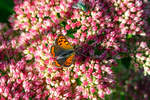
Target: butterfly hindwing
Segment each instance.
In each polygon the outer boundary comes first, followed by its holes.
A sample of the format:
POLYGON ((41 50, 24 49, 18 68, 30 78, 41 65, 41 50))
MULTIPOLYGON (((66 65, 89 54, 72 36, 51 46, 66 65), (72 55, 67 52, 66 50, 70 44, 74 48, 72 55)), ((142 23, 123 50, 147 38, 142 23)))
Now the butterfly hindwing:
MULTIPOLYGON (((60 51, 59 54, 56 58, 56 60, 60 65, 64 65, 64 64, 70 55, 73 55, 71 54, 75 51, 71 50, 69 50, 61 49, 61 53, 60 51)), ((57 51, 56 54, 57 56, 57 51)))
POLYGON ((64 63, 65 68, 66 67, 69 67, 74 61, 75 53, 73 53, 68 57, 67 58, 64 63))

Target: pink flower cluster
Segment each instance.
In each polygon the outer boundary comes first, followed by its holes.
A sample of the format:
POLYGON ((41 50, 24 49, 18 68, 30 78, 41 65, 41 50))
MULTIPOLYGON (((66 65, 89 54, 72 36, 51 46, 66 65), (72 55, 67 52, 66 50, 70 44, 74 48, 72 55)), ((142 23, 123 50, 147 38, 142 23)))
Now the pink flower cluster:
POLYGON ((128 51, 125 43, 126 36, 130 34, 134 35, 143 33, 139 26, 143 25, 142 16, 142 2, 139 0, 105 0, 87 0, 85 3, 88 10, 86 12, 81 9, 72 8, 75 2, 72 0, 24 0, 16 0, 14 10, 15 14, 11 16, 9 20, 13 28, 11 29, 7 28, 7 26, 1 25, 0 26, 2 30, 0 34, 0 39, 2 39, 2 43, 0 43, 0 56, 0 67, 2 71, 0 80, 1 84, 0 91, 1 98, 12 99, 43 99, 48 98, 48 100, 60 100, 73 99, 77 100, 84 99, 92 99, 96 100, 100 98, 104 98, 105 95, 111 93, 111 87, 115 84, 113 71, 111 69, 112 66, 116 66, 118 64, 115 60, 121 57, 120 53, 127 53, 128 51), (53 59, 50 54, 50 49, 56 39, 58 34, 62 34, 66 36, 69 42, 79 50, 77 53, 75 63, 71 67, 67 68, 59 68, 53 65, 53 59), (4 28, 8 29, 5 33, 4 28))
POLYGON ((144 41, 140 42, 138 47, 137 50, 136 55, 134 59, 136 59, 136 63, 134 64, 138 65, 135 67, 142 67, 144 70, 144 74, 146 75, 150 75, 150 60, 149 53, 150 55, 150 50, 146 42, 147 41, 144 41))
POLYGON ((19 100, 20 98, 25 100, 29 100, 29 99, 34 97, 36 99, 43 98, 44 100, 48 93, 48 90, 44 89, 45 88, 44 81, 41 77, 37 70, 34 68, 34 64, 29 64, 31 63, 27 61, 22 51, 25 47, 24 46, 17 48, 18 44, 17 42, 15 46, 15 41, 18 40, 18 33, 9 28, 6 24, 2 24, 1 22, 0 27, 0 37, 2 41, 0 43, 0 94, 1 100, 13 100, 11 99, 19 100))
POLYGON ((150 56, 149 58, 150 53, 149 40, 150 40, 149 38, 150 34, 149 36, 150 32, 150 24, 148 20, 149 20, 150 9, 149 2, 146 0, 144 2, 144 15, 143 20, 144 18, 143 22, 144 20, 144 26, 143 30, 144 30, 142 34, 142 37, 136 37, 136 39, 131 41, 133 42, 129 44, 135 47, 133 48, 135 49, 131 48, 132 54, 131 52, 132 62, 136 68, 142 68, 144 71, 144 75, 146 76, 150 75, 150 56))

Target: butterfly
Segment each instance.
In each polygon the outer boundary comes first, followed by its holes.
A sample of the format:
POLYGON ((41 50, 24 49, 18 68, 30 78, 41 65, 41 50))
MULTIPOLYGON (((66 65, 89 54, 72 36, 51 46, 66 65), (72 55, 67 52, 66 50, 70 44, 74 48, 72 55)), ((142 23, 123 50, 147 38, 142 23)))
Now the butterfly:
POLYGON ((72 6, 72 7, 76 9, 80 9, 86 12, 87 12, 87 8, 85 4, 84 4, 82 0, 78 0, 78 2, 72 6))
POLYGON ((54 62, 56 66, 61 67, 61 66, 68 67, 72 65, 75 59, 75 52, 73 46, 71 44, 64 35, 60 34, 60 36, 59 34, 55 41, 55 43, 56 44, 52 45, 50 52, 54 59, 54 62))

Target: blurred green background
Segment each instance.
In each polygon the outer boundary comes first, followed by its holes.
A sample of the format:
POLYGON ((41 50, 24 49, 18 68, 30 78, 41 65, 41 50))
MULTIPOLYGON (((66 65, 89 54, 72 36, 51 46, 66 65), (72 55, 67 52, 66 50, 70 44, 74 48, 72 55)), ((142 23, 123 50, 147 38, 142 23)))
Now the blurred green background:
POLYGON ((8 23, 8 19, 10 15, 14 12, 13 9, 14 5, 13 0, 0 0, 0 22, 4 22, 8 23))

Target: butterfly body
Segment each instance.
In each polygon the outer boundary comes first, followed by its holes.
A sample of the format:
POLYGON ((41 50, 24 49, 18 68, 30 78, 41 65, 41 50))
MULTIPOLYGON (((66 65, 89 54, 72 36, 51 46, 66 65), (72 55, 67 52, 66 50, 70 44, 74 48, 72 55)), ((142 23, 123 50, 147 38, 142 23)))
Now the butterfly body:
POLYGON ((70 43, 68 41, 65 36, 61 35, 59 35, 55 41, 55 44, 51 47, 51 51, 50 52, 54 59, 54 61, 55 65, 59 67, 64 66, 65 67, 69 67, 74 61, 75 54, 74 49, 70 43))

